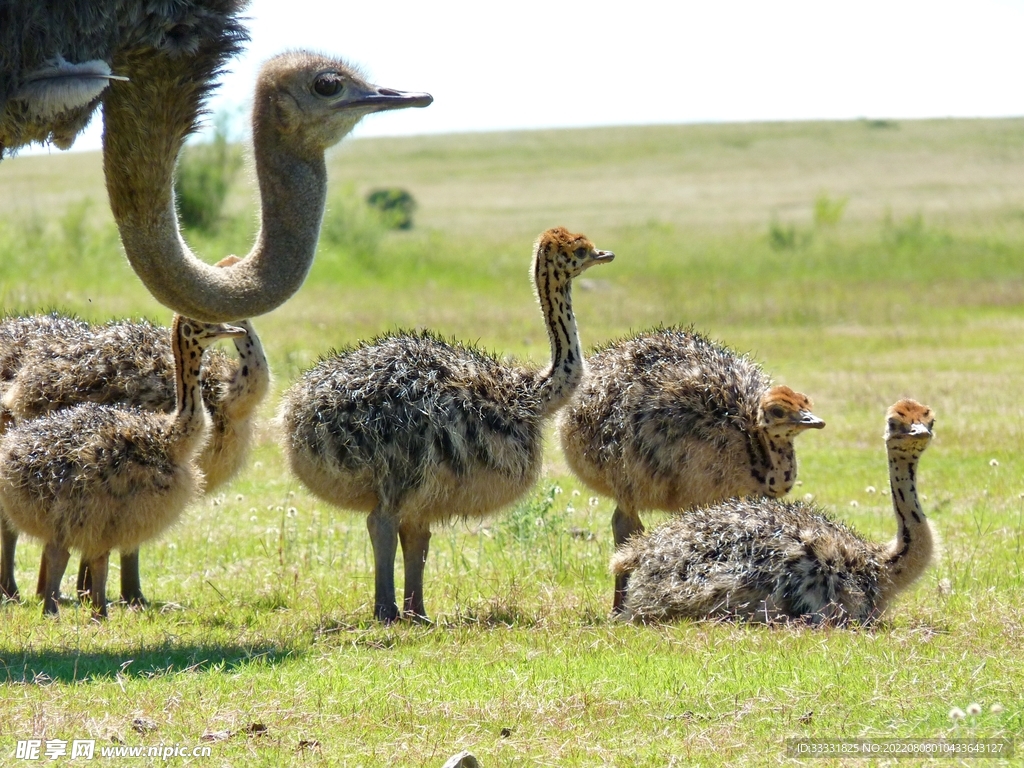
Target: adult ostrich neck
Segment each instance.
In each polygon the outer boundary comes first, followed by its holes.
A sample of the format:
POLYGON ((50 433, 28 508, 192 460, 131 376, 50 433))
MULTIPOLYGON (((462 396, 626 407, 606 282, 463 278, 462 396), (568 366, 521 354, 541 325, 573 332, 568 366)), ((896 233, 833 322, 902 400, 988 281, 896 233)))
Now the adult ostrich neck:
POLYGON ((105 98, 104 167, 111 206, 130 265, 157 300, 184 315, 208 322, 225 322, 263 314, 277 307, 297 291, 309 271, 315 252, 326 195, 326 169, 323 154, 313 157, 296 157, 269 131, 253 130, 263 218, 262 227, 250 255, 233 266, 217 268, 200 261, 184 243, 179 230, 172 189, 175 162, 185 137, 192 129, 205 87, 193 78, 181 58, 166 57, 155 66, 145 59, 124 63, 131 81, 109 89, 105 98))

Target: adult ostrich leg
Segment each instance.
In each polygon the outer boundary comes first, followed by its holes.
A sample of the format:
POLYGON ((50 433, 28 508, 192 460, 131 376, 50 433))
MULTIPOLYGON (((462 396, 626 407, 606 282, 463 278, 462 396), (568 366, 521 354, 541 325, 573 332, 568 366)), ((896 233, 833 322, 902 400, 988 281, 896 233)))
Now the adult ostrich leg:
POLYGON ((346 62, 298 50, 275 57, 263 66, 257 81, 253 110, 253 141, 262 212, 260 232, 249 255, 233 266, 218 268, 198 260, 181 238, 173 197, 173 171, 183 140, 192 128, 206 84, 194 79, 194 64, 172 56, 157 58, 130 53, 114 61, 114 71, 129 76, 129 82, 114 82, 104 95, 104 167, 112 210, 129 262, 158 301, 188 316, 208 322, 224 322, 263 314, 277 307, 298 290, 306 276, 314 256, 325 203, 327 179, 324 151, 341 140, 368 113, 431 104, 430 94, 408 93, 370 85, 346 62))

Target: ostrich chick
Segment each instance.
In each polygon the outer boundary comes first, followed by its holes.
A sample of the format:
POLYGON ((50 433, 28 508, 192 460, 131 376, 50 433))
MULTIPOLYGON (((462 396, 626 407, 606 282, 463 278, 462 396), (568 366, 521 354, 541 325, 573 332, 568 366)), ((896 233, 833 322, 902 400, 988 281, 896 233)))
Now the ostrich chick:
MULTIPOLYGON (((17 328, 24 330, 16 345, 25 351, 9 366, 15 370, 0 400, 2 411, 18 422, 85 402, 134 405, 149 410, 170 413, 175 409, 174 365, 169 330, 145 322, 118 320, 96 327, 56 315, 21 318, 17 328)), ((198 458, 207 493, 231 479, 244 465, 251 444, 257 407, 270 387, 270 370, 259 338, 248 319, 234 323, 247 334, 234 339, 238 360, 214 349, 205 352, 200 385, 203 402, 211 418, 210 437, 198 458)), ((16 599, 18 592, 14 576, 14 556, 18 533, 1 521, 0 584, 8 597, 16 599)), ((138 552, 121 552, 121 598, 131 605, 146 605, 140 581, 138 552)), ((89 592, 87 570, 83 564, 79 571, 78 592, 89 592)), ((239 260, 233 256, 224 258, 219 265, 228 266, 239 260)), ((41 568, 37 593, 42 596, 44 587, 41 568)), ((13 317, 9 336, 15 337, 13 317)), ((5 325, 0 325, 1 340, 5 325)))
POLYGON ((896 537, 886 545, 868 541, 811 504, 770 499, 730 500, 671 519, 649 533, 632 538, 613 555, 612 568, 617 575, 630 575, 622 617, 640 621, 658 621, 679 618, 735 618, 768 622, 792 617, 815 624, 869 623, 882 614, 897 594, 909 587, 931 563, 935 546, 933 534, 918 500, 916 478, 918 461, 932 437, 934 418, 931 409, 907 398, 888 408, 885 434, 893 505, 898 527, 896 537))
POLYGON ((105 589, 109 551, 133 551, 174 523, 186 505, 202 490, 203 478, 194 461, 208 436, 208 419, 200 394, 200 363, 204 349, 218 339, 245 335, 245 330, 232 326, 212 325, 176 316, 172 325, 171 344, 174 361, 176 396, 174 414, 164 414, 132 408, 86 403, 13 426, 0 440, 0 506, 14 528, 44 541, 44 614, 57 614, 61 582, 72 548, 79 551, 92 573, 94 617, 107 615, 105 589))
POLYGON ((338 506, 369 513, 367 521, 375 558, 375 617, 392 622, 400 614, 395 600, 394 563, 399 538, 405 566, 404 612, 411 617, 426 619, 421 585, 432 523, 456 517, 482 516, 516 500, 534 484, 542 464, 542 423, 567 401, 583 375, 583 362, 571 300, 571 280, 592 265, 612 261, 614 253, 599 250, 585 237, 557 227, 542 234, 534 246, 532 277, 550 339, 552 362, 543 372, 504 362, 477 349, 444 340, 428 332, 390 334, 323 359, 286 392, 281 411, 285 453, 293 472, 315 495, 338 506))
MULTIPOLYGON (((806 430, 823 428, 826 424, 811 412, 811 400, 785 386, 774 386, 758 364, 690 329, 659 328, 609 344, 588 357, 586 378, 559 417, 559 437, 569 467, 588 487, 617 501, 611 525, 616 548, 644 529, 638 513, 643 510, 677 511, 745 495, 780 497, 791 489, 797 477, 794 438, 806 430)), ((613 611, 620 611, 627 578, 616 577, 613 611)))
MULTIPOLYGON (((3 404, 2 399, 22 365, 22 361, 32 342, 58 338, 83 332, 88 326, 84 322, 57 312, 27 316, 9 315, 0 320, 0 436, 14 423, 14 417, 3 404)), ((9 527, 0 511, 0 598, 18 599, 18 590, 14 573, 14 557, 17 534, 9 527)))

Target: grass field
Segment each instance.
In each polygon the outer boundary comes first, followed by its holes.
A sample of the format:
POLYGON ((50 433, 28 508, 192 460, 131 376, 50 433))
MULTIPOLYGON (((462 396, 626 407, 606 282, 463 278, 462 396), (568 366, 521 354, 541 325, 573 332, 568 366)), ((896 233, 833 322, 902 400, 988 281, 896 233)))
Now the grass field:
MULTIPOLYGON (((1011 738, 1024 751, 1024 390, 1024 120, 670 126, 361 140, 344 144, 331 157, 331 201, 313 273, 295 300, 255 322, 271 359, 276 385, 251 465, 225 492, 194 507, 180 527, 141 552, 144 587, 154 606, 137 614, 115 606, 103 627, 90 623, 87 609, 66 606, 59 621, 42 620, 37 600, 0 607, 0 764, 11 763, 18 739, 96 739, 98 745, 207 745, 212 758, 172 758, 170 763, 204 765, 441 765, 448 755, 470 748, 486 766, 787 765, 786 738, 1011 738), (799 488, 871 538, 890 538, 895 529, 887 487, 882 431, 885 406, 906 395, 937 411, 936 439, 920 463, 924 506, 944 543, 943 557, 875 628, 850 630, 687 623, 662 627, 622 626, 609 621, 612 502, 579 487, 550 443, 544 480, 524 503, 488 520, 454 524, 436 532, 424 582, 432 627, 372 623, 372 557, 363 517, 321 504, 288 476, 269 426, 280 391, 322 352, 395 327, 427 327, 544 365, 548 345, 526 274, 531 244, 540 230, 557 225, 584 232, 618 259, 580 282, 574 302, 586 346, 660 323, 692 324, 761 360, 778 381, 810 394, 828 428, 799 438, 799 488), (375 186, 404 186, 420 203, 411 232, 383 232, 360 210, 360 197, 375 186)), ((85 153, 5 159, 0 174, 0 303, 14 313, 61 307, 95 320, 132 314, 170 321, 127 268, 107 209, 98 155, 85 153)), ((250 175, 240 176, 220 235, 189 238, 207 261, 248 250, 255 222, 250 175)), ((27 540, 19 549, 18 580, 30 592, 40 548, 27 540)))

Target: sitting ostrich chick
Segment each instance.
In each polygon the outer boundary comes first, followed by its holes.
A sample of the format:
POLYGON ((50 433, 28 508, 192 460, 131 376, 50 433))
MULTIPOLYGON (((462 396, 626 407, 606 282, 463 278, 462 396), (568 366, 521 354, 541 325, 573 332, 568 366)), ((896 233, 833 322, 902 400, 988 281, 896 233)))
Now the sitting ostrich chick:
POLYGON ((175 411, 168 415, 136 408, 86 403, 14 425, 0 439, 0 506, 12 527, 45 542, 43 614, 57 614, 60 584, 72 549, 80 551, 92 574, 92 600, 95 618, 107 617, 105 587, 110 550, 132 551, 176 522, 185 506, 202 491, 203 479, 195 461, 208 435, 208 417, 200 395, 200 366, 203 350, 218 339, 243 337, 245 330, 233 326, 213 325, 175 316, 171 336, 175 375, 175 411))
MULTIPOLYGON (((774 386, 758 364, 692 330, 672 327, 649 331, 608 344, 588 357, 586 378, 559 417, 559 437, 569 467, 588 487, 617 501, 611 525, 616 548, 644 529, 638 513, 643 510, 679 511, 736 496, 782 496, 791 489, 798 476, 793 439, 808 429, 822 429, 826 424, 811 412, 811 400, 785 386, 774 386)), ((628 577, 616 577, 613 612, 620 611, 628 577)))
POLYGON ((455 517, 483 516, 518 499, 536 482, 542 463, 542 425, 571 395, 583 375, 583 362, 571 300, 571 280, 593 265, 612 261, 614 253, 597 250, 589 239, 557 227, 542 234, 534 246, 532 278, 550 338, 552 363, 544 372, 502 361, 475 348, 448 342, 430 333, 394 333, 323 359, 286 392, 281 411, 285 453, 293 472, 316 496, 339 506, 369 513, 367 521, 375 558, 375 617, 390 622, 400 615, 395 599, 394 562, 400 538, 405 566, 404 612, 410 617, 426 620, 421 581, 433 523, 455 517))
POLYGON ((627 542, 613 555, 612 568, 616 574, 630 576, 622 617, 640 621, 660 621, 678 618, 734 618, 766 622, 793 618, 816 624, 868 623, 881 616, 896 595, 913 584, 931 562, 936 545, 931 529, 918 500, 916 478, 918 461, 933 436, 934 415, 928 407, 906 398, 888 408, 885 436, 889 465, 892 501, 898 527, 896 537, 886 545, 868 541, 811 504, 770 499, 735 499, 689 512, 627 542))
MULTIPOLYGON (((129 405, 169 414, 175 410, 174 363, 169 329, 143 322, 124 320, 93 326, 56 315, 21 318, 22 335, 9 334, 23 352, 0 400, 0 407, 13 421, 20 422, 85 402, 129 405)), ((211 418, 210 436, 198 458, 207 494, 232 478, 243 467, 251 445, 257 408, 270 388, 270 370, 259 338, 248 319, 233 324, 247 332, 244 337, 233 339, 239 359, 235 360, 215 348, 205 352, 200 383, 202 400, 211 418)), ((0 586, 8 598, 17 599, 18 590, 14 575, 14 557, 18 534, 0 517, 0 586)), ((121 551, 121 599, 131 605, 144 605, 137 551, 121 551)), ((88 568, 82 563, 76 585, 80 594, 89 592, 88 568)), ((42 566, 36 592, 42 597, 45 586, 42 566)), ((218 266, 229 266, 239 259, 229 255, 218 266)))

